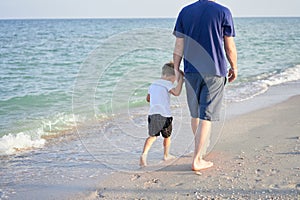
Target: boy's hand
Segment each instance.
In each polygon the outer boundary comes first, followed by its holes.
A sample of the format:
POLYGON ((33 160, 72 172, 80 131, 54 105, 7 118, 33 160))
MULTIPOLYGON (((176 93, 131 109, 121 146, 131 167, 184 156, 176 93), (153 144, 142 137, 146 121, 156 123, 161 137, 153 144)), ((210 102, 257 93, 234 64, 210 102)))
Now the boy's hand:
POLYGON ((146 101, 149 102, 150 102, 150 94, 147 94, 146 101))

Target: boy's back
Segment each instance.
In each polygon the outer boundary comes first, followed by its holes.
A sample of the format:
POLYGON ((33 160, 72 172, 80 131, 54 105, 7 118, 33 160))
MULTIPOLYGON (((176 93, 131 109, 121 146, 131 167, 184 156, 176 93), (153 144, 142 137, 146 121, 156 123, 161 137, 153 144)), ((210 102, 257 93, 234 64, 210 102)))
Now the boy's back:
POLYGON ((150 97, 150 104, 149 115, 158 114, 159 114, 165 117, 171 117, 170 102, 170 90, 174 88, 174 87, 171 81, 160 79, 158 80, 157 80, 150 85, 148 93, 149 93, 150 97))

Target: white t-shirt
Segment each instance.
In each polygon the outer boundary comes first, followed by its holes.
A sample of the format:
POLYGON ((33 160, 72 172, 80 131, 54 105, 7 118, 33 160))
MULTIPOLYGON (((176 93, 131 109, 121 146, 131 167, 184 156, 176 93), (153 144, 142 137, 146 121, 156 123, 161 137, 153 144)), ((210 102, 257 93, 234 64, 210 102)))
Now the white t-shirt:
POLYGON ((161 79, 157 80, 150 85, 148 92, 149 95, 150 93, 150 104, 149 115, 158 114, 159 114, 165 117, 171 117, 170 100, 170 95, 169 91, 174 88, 174 86, 171 81, 163 80, 164 79, 161 79))

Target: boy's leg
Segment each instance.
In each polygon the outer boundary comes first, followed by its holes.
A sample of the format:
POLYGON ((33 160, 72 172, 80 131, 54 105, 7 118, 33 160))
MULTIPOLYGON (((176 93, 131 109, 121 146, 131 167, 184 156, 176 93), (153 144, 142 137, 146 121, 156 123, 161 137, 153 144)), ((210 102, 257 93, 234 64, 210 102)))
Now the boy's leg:
POLYGON ((175 156, 169 154, 169 152, 171 141, 170 137, 166 138, 164 138, 164 143, 163 141, 164 149, 164 159, 165 161, 175 158, 175 156))
POLYGON ((168 160, 175 158, 175 157, 169 154, 169 152, 171 141, 172 128, 172 124, 173 118, 171 117, 169 117, 165 119, 165 121, 163 129, 161 133, 164 139, 163 143, 164 149, 164 156, 163 158, 165 161, 168 160))
POLYGON ((149 136, 146 140, 144 146, 143 152, 140 158, 140 166, 142 166, 142 167, 147 165, 147 155, 153 143, 156 139, 158 137, 154 136, 149 136))

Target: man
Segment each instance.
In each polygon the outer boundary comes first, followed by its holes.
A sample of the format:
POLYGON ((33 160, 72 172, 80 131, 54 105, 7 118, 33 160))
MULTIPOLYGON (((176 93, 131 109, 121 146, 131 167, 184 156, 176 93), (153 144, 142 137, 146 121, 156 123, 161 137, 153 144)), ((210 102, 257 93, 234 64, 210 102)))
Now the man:
POLYGON ((202 158, 204 151, 205 143, 210 134, 212 121, 218 120, 221 107, 226 79, 227 74, 229 82, 233 82, 237 77, 237 54, 234 40, 235 32, 232 16, 230 10, 212 0, 200 0, 183 8, 180 13, 177 19, 173 34, 177 37, 173 57, 175 70, 178 72, 182 57, 184 57, 184 67, 188 104, 192 119, 191 120, 192 129, 195 136, 195 149, 192 164, 192 170, 196 171, 214 166, 212 162, 206 161, 202 158), (227 71, 227 66, 226 57, 230 64, 231 68, 227 71), (223 52, 223 48, 225 49, 226 58, 223 52))

